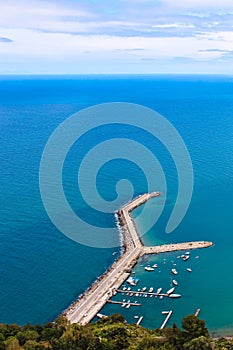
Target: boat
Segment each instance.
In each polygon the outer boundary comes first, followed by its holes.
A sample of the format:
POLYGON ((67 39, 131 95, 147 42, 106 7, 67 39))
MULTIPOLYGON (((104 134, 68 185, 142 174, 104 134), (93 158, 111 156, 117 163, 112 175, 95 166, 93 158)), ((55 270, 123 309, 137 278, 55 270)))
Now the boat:
POLYGON ((198 256, 194 257, 197 259, 200 257, 198 256))
POLYGON ((129 295, 132 297, 133 296, 133 292, 132 291, 129 295))
POLYGON ((156 292, 156 294, 160 294, 162 290, 162 288, 158 288, 156 292))
POLYGON ((178 284, 178 283, 174 278, 172 281, 173 285, 177 286, 178 284))
POLYGON ((188 273, 189 272, 192 272, 192 269, 191 268, 187 268, 188 273))
POLYGON ((170 295, 171 294, 174 292, 175 288, 176 287, 173 287, 167 291, 166 294, 170 295))
POLYGON ((137 315, 134 316, 135 319, 139 319, 139 316, 137 315))
POLYGON ((158 266, 156 263, 152 265, 153 268, 157 268, 158 266))
POLYGON ((135 278, 131 276, 125 281, 132 286, 136 286, 139 281, 139 279, 135 278))
POLYGON ((183 257, 183 261, 187 261, 188 260, 190 256, 188 255, 187 255, 183 257))
POLYGON ((130 304, 129 302, 126 306, 127 310, 128 309, 130 308, 130 304))
POLYGON ((153 287, 150 287, 149 289, 149 293, 152 293, 153 291, 153 287))
POLYGON ((145 291, 147 287, 143 287, 142 289, 143 293, 145 291))
POLYGON ((184 255, 190 255, 190 252, 188 251, 184 253, 186 254, 184 255))
POLYGON ((160 296, 159 298, 160 300, 163 299, 163 296, 160 296))
POLYGON ((171 294, 170 293, 169 298, 179 298, 182 296, 179 294, 171 294))
POLYGON ((122 308, 126 306, 126 302, 123 302, 121 306, 122 308))
POLYGON ((175 276, 176 275, 178 274, 177 270, 174 268, 173 267, 172 272, 175 276))
POLYGON ((109 317, 105 315, 100 313, 96 313, 98 314, 96 316, 100 318, 100 319, 109 317))
POLYGON ((145 269, 145 271, 150 271, 148 272, 153 271, 154 271, 154 268, 149 266, 147 266, 143 269, 145 269))

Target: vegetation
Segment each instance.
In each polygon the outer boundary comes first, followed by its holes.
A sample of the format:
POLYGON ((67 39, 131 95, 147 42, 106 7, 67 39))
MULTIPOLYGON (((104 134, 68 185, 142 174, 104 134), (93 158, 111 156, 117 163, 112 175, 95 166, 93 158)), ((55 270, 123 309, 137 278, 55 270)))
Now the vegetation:
POLYGON ((65 318, 59 317, 54 323, 48 322, 44 326, 36 325, 29 325, 21 326, 0 324, 0 350, 42 350, 46 349, 59 350, 157 350, 210 350, 214 349, 219 350, 233 349, 233 340, 222 338, 215 340, 211 339, 208 331, 205 326, 205 322, 192 315, 186 316, 182 322, 182 330, 175 323, 172 327, 161 330, 157 329, 153 330, 149 330, 139 326, 127 324, 121 315, 116 314, 106 318, 102 319, 95 323, 82 326, 75 324, 70 324, 65 318))

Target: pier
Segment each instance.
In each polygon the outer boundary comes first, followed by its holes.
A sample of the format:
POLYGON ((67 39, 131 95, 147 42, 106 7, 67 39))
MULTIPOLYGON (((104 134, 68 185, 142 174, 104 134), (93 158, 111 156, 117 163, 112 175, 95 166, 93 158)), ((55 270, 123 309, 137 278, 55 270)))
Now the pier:
MULTIPOLYGON (((170 244, 148 247, 144 246, 138 233, 134 222, 131 216, 132 211, 150 199, 160 196, 161 192, 154 192, 141 195, 132 200, 117 211, 117 215, 123 236, 124 248, 124 252, 102 276, 88 288, 86 292, 62 314, 72 323, 86 324, 86 323, 90 322, 120 287, 129 276, 133 268, 137 262, 140 256, 147 254, 156 254, 175 251, 211 247, 213 243, 204 241, 170 244)), ((157 294, 148 292, 144 294, 157 294)))
POLYGON ((141 306, 141 304, 139 303, 128 302, 118 301, 107 300, 108 303, 123 305, 126 304, 124 305, 137 306, 141 306))
POLYGON ((167 315, 163 323, 160 328, 161 330, 164 329, 164 328, 166 325, 168 321, 171 316, 173 311, 171 310, 169 311, 163 311, 162 314, 167 314, 167 315))

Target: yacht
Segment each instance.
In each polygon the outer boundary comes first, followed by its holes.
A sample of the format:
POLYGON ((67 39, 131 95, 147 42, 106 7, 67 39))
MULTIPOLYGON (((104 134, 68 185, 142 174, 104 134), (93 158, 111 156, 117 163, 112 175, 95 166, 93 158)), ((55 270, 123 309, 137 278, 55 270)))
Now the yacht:
POLYGON ((149 289, 149 293, 152 293, 153 291, 153 287, 150 287, 149 289))
POLYGON ((158 266, 156 263, 152 265, 153 268, 157 268, 158 266))
POLYGON ((174 292, 175 288, 176 287, 173 287, 167 291, 166 294, 170 295, 171 294, 174 292))
POLYGON ((179 298, 182 296, 179 294, 171 294, 170 293, 169 298, 179 298))
POLYGON ((162 290, 162 288, 158 288, 156 292, 156 294, 160 294, 162 290))
POLYGON ((172 272, 175 276, 176 275, 178 274, 177 270, 174 268, 173 267, 172 272))
POLYGON ((192 272, 191 268, 187 268, 188 273, 189 272, 192 272))
POLYGON ((178 283, 174 278, 172 281, 173 285, 177 286, 178 284, 178 283))
POLYGON ((143 269, 145 269, 145 271, 150 271, 148 272, 153 271, 154 271, 154 268, 149 266, 147 266, 143 269))
POLYGON ((188 255, 187 255, 183 257, 183 261, 187 261, 188 260, 190 256, 188 255))

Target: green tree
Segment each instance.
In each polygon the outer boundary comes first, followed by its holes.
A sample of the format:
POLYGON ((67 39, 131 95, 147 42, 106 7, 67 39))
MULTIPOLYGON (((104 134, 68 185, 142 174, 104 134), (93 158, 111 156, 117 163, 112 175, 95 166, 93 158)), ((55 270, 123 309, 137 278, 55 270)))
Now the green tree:
POLYGON ((211 350, 212 348, 210 343, 210 339, 206 337, 202 336, 193 339, 188 342, 184 343, 184 349, 191 350, 211 350))
POLYGON ((17 339, 14 337, 9 337, 5 342, 5 350, 20 350, 22 349, 19 343, 18 339, 17 339))
POLYGON ((200 337, 200 336, 209 337, 209 333, 207 328, 205 326, 205 321, 198 319, 199 318, 193 315, 189 315, 189 316, 184 317, 182 322, 182 326, 185 331, 185 336, 189 338, 190 339, 192 339, 200 337))

